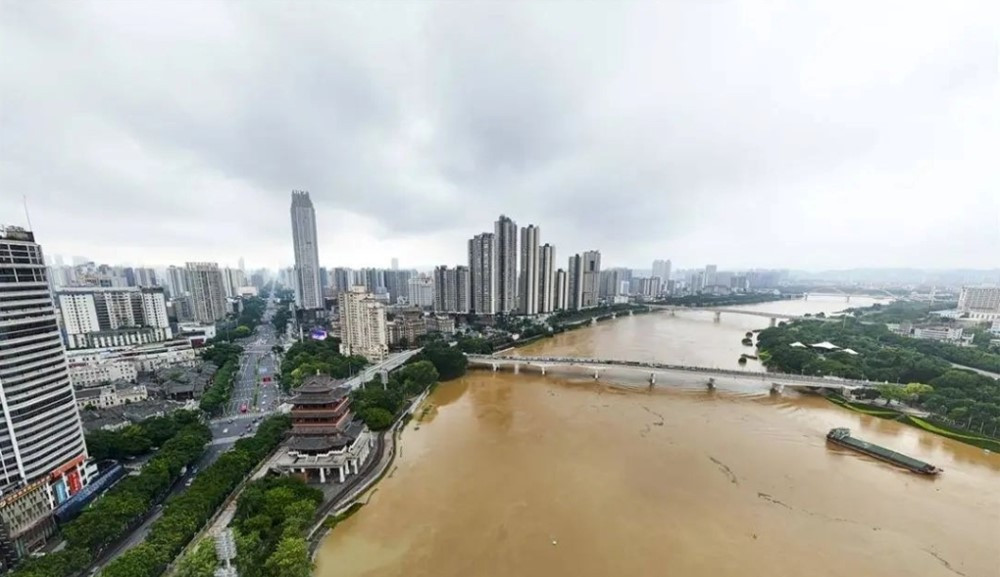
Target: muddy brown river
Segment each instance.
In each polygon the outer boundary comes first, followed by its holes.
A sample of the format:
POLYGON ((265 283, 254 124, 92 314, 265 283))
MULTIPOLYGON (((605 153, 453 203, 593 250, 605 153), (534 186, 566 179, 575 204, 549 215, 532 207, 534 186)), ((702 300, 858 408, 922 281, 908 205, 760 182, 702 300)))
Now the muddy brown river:
MULTIPOLYGON (((765 382, 747 380, 708 391, 694 379, 647 388, 637 376, 595 381, 589 375, 473 371, 460 380, 442 384, 429 399, 429 411, 402 434, 401 455, 360 512, 329 534, 316 561, 318 577, 462 576, 680 576, 699 577, 777 575, 834 576, 937 576, 996 577, 1000 574, 1000 456, 909 427, 843 410, 819 397, 791 392, 771 396, 765 382), (851 427, 856 436, 897 449, 946 469, 942 475, 928 479, 826 444, 824 434, 835 425, 851 427)), ((736 368, 742 332, 767 325, 767 318, 725 315, 718 324, 706 313, 658 314, 625 318, 565 334, 522 349, 519 354, 601 356, 736 368)), ((785 312, 832 311, 845 307, 841 298, 821 301, 755 305, 756 310, 785 312)))

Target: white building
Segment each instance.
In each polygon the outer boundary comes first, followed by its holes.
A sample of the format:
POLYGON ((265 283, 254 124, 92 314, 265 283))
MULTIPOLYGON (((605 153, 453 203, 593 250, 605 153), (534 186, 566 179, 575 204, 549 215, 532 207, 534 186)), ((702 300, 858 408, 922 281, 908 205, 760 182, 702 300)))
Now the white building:
POLYGON ((354 286, 350 291, 338 295, 341 336, 341 353, 347 355, 361 355, 374 362, 384 359, 388 353, 388 341, 385 306, 379 302, 361 286, 354 286))
POLYGON ((665 288, 667 283, 670 279, 672 271, 672 262, 667 258, 666 260, 654 260, 652 266, 652 276, 661 278, 660 286, 665 288))
POLYGON ((0 384, 0 518, 4 528, 0 540, 5 552, 24 552, 55 531, 50 512, 59 504, 80 490, 88 481, 84 464, 88 457, 73 390, 68 377, 65 351, 60 335, 53 301, 49 289, 42 249, 35 241, 33 233, 17 227, 0 227, 0 384))
POLYGON ((539 311, 540 284, 539 271, 539 228, 533 225, 521 228, 521 247, 520 292, 520 301, 519 312, 526 315, 536 315, 539 311))
POLYGON ((409 301, 411 305, 423 308, 430 308, 434 306, 435 299, 434 282, 431 278, 424 275, 412 277, 408 280, 408 285, 409 301))
POLYGON ((913 327, 911 336, 918 339, 925 339, 945 341, 959 341, 963 340, 963 328, 959 327, 913 327))
POLYGON ((989 320, 1000 319, 1000 287, 963 287, 960 294, 958 306, 958 310, 969 318, 977 320, 989 320))
POLYGON ((293 280, 293 287, 295 291, 295 303, 298 308, 313 309, 323 308, 322 289, 321 285, 316 222, 314 208, 307 191, 296 191, 292 190, 291 219, 295 262, 293 280))
POLYGON ((216 263, 202 262, 188 262, 186 279, 192 299, 195 319, 203 323, 213 323, 226 317, 228 310, 222 273, 216 263))
POLYGON ((139 377, 135 362, 111 351, 87 349, 80 351, 72 351, 67 353, 68 370, 70 381, 76 388, 87 387, 109 382, 121 381, 134 382, 139 377))
POLYGON ((568 290, 569 284, 566 270, 559 268, 555 274, 555 283, 553 305, 553 310, 558 311, 568 309, 569 295, 568 290))
POLYGON ((89 407, 101 409, 139 402, 148 399, 148 393, 145 385, 131 385, 119 386, 113 384, 97 387, 93 387, 76 391, 76 400, 78 409, 83 410, 89 407))
POLYGON ((597 307, 600 288, 600 276, 601 268, 599 251, 587 251, 583 253, 575 255, 569 258, 568 271, 568 299, 567 308, 574 310, 597 307))
POLYGON ((164 290, 160 287, 129 287, 119 288, 97 287, 65 288, 57 293, 68 348, 83 348, 117 346, 169 340, 173 337, 168 321, 164 290))

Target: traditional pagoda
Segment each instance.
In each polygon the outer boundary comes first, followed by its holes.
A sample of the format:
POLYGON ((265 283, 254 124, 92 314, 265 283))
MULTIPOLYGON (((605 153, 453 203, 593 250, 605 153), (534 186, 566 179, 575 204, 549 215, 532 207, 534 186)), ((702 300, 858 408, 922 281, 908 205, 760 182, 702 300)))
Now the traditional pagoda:
POLYGON ((349 387, 341 386, 340 382, 324 375, 315 375, 307 378, 297 390, 297 394, 291 401, 292 434, 286 454, 279 460, 278 468, 290 473, 301 475, 307 480, 316 476, 322 484, 330 473, 336 474, 341 483, 351 474, 358 474, 360 466, 369 456, 374 439, 362 421, 354 419, 350 407, 349 387))

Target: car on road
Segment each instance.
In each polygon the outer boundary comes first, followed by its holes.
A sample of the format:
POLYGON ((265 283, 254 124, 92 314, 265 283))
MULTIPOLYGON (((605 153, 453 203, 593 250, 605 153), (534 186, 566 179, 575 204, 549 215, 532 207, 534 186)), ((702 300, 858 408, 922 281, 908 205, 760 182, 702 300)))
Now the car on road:
POLYGON ((222 432, 223 434, 227 434, 229 431, 229 429, 228 428, 224 428, 222 432))

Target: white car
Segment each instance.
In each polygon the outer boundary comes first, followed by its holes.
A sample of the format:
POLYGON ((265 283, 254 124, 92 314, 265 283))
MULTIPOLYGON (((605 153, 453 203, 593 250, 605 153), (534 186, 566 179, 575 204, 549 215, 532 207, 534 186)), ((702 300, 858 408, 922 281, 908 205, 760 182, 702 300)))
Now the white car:
POLYGON ((222 432, 223 434, 227 434, 229 432, 228 428, 224 428, 222 432))

